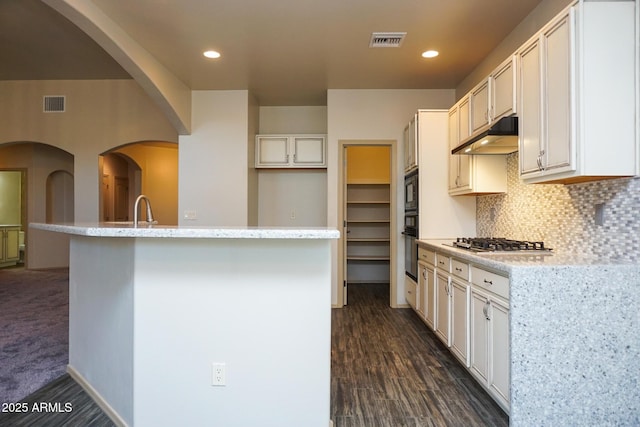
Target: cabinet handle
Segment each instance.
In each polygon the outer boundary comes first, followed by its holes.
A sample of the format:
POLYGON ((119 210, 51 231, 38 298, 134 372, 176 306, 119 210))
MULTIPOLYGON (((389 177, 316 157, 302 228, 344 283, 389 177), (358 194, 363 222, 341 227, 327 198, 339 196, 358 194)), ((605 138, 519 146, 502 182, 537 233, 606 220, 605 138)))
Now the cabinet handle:
POLYGON ((461 272, 464 270, 461 268, 455 267, 455 270, 459 272, 461 272))
POLYGON ((485 279, 483 279, 484 283, 489 285, 493 285, 493 282, 489 280, 485 279))
POLYGON ((485 316, 486 320, 491 320, 488 313, 489 305, 490 307, 490 302, 487 300, 483 308, 483 313, 485 316))
POLYGON ((426 273, 427 273, 426 269, 423 269, 422 275, 425 280, 427 280, 427 276, 426 273))

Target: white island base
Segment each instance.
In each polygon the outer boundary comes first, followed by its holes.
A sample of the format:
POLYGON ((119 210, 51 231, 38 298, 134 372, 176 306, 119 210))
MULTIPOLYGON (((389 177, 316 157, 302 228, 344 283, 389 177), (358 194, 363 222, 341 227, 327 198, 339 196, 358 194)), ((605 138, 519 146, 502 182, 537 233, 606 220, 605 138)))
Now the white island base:
MULTIPOLYGON (((331 301, 330 239, 338 237, 336 230, 326 230, 316 238, 186 238, 110 237, 83 235, 71 232, 70 261, 70 325, 69 372, 94 398, 118 424, 137 426, 327 426, 329 422, 331 301), (225 363, 225 386, 213 386, 213 363, 225 363)), ((48 225, 36 224, 35 228, 53 230, 48 225)))

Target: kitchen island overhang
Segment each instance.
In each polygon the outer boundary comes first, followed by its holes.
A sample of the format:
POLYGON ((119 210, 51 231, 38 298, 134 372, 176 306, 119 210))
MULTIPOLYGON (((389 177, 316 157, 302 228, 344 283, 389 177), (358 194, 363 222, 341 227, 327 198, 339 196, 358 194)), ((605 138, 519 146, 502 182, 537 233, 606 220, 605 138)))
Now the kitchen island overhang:
POLYGON ((181 425, 236 425, 325 426, 329 423, 331 303, 331 240, 339 237, 338 230, 322 228, 299 229, 235 227, 136 227, 120 224, 31 224, 32 228, 70 234, 70 321, 69 371, 118 424, 142 426, 181 425), (226 368, 226 386, 212 386, 213 363, 224 363, 226 368))

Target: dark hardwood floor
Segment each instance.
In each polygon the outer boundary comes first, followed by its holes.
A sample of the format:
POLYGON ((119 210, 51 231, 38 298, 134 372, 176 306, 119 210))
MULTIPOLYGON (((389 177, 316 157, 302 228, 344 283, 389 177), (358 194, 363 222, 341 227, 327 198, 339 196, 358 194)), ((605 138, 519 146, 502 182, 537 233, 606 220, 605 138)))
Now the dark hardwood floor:
POLYGON ((349 305, 341 309, 332 309, 331 415, 335 427, 465 426, 508 426, 508 417, 477 383, 411 309, 393 309, 389 307, 389 285, 369 284, 349 286, 349 305))
POLYGON ((115 425, 80 386, 67 373, 46 385, 19 402, 21 406, 17 408, 14 406, 5 408, 8 412, 0 413, 0 426, 23 427, 57 426, 82 427, 111 427, 115 425))

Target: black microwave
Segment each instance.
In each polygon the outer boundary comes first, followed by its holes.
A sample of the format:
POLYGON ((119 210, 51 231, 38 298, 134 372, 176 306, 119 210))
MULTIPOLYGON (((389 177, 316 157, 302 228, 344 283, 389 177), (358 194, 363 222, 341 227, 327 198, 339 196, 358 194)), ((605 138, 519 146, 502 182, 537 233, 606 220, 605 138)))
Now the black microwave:
POLYGON ((405 212, 412 211, 418 212, 418 170, 416 169, 405 176, 404 196, 405 206, 405 212))

